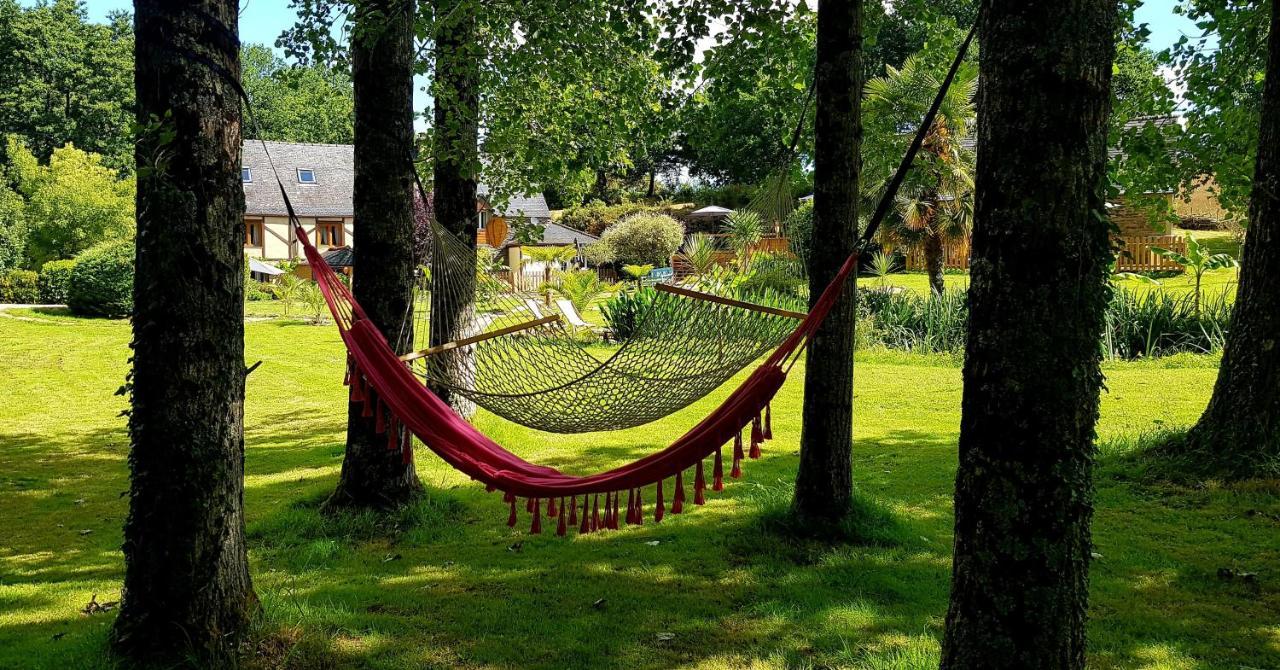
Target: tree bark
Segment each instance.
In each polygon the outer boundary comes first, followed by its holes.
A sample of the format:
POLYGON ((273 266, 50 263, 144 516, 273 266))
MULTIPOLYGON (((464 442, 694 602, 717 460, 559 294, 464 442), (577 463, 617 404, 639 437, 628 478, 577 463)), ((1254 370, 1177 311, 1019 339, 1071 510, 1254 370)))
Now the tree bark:
POLYGON ((928 232, 924 240, 924 252, 929 283, 933 295, 940 296, 945 292, 944 276, 945 252, 942 236, 936 232, 928 232))
POLYGON ((1188 448, 1207 469, 1235 478, 1280 476, 1280 320, 1280 3, 1272 3, 1267 74, 1264 88, 1259 139, 1250 207, 1250 223, 1246 236, 1236 300, 1215 389, 1207 409, 1189 435, 1188 448))
POLYGON ((1103 195, 1112 62, 1117 8, 1113 0, 1071 0, 1055 3, 1026 3, 1019 0, 984 0, 980 12, 981 50, 975 226, 956 494, 952 589, 941 662, 942 668, 1083 668, 1093 488, 1092 474, 1095 430, 1101 382, 1099 341, 1108 294, 1108 232, 1103 195))
MULTIPOLYGON (((477 3, 470 0, 434 0, 437 19, 434 36, 435 76, 432 89, 434 100, 433 194, 435 215, 440 226, 464 241, 474 256, 476 247, 479 108, 478 104, 479 65, 484 55, 477 39, 477 3)), ((430 347, 465 337, 467 328, 473 320, 474 304, 471 300, 458 300, 459 296, 474 296, 474 258, 458 276, 443 280, 448 264, 433 263, 433 277, 438 284, 450 283, 457 292, 433 291, 431 296, 430 347)), ((434 376, 457 380, 465 386, 467 375, 475 374, 469 349, 463 348, 430 357, 426 363, 432 366, 434 376)), ((438 385, 433 390, 464 417, 474 413, 474 404, 447 387, 438 385)))
MULTIPOLYGON (((842 263, 854 251, 857 232, 857 207, 861 127, 860 108, 862 41, 861 0, 819 0, 818 9, 817 44, 815 71, 815 133, 814 238, 825 241, 813 249, 809 262, 810 294, 815 299, 834 277, 842 263)), ((805 525, 837 522, 848 513, 852 499, 852 403, 855 297, 854 277, 850 277, 846 290, 808 346, 800 457, 793 508, 796 517, 805 525)))
MULTIPOLYGON (((412 345, 413 235, 413 89, 415 1, 411 0, 367 0, 356 6, 351 50, 354 93, 354 169, 353 286, 354 297, 399 354, 407 353, 412 345)), ((399 451, 387 449, 388 435, 377 433, 375 418, 364 418, 361 404, 349 404, 346 453, 338 485, 326 504, 330 507, 396 508, 410 502, 422 489, 412 459, 406 463, 399 451)), ((403 428, 389 425, 385 428, 401 438, 403 428)))
POLYGON ((124 535, 125 574, 121 610, 111 635, 115 651, 133 659, 176 661, 225 653, 246 629, 259 604, 251 585, 245 546, 243 504, 243 404, 246 372, 243 357, 243 270, 244 200, 240 179, 241 109, 236 87, 240 76, 237 0, 179 3, 139 0, 135 4, 135 79, 139 136, 137 143, 137 237, 130 419, 130 500, 124 535))

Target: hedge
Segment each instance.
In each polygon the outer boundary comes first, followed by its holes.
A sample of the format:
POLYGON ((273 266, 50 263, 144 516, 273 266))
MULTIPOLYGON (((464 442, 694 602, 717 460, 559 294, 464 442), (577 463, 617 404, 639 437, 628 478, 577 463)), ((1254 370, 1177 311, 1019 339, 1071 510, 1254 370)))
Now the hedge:
POLYGON ((39 298, 38 276, 36 272, 18 269, 12 269, 0 275, 0 303, 33 304, 38 302, 39 298))
POLYGON ((76 264, 74 259, 47 261, 41 268, 39 274, 39 293, 41 302, 48 304, 63 304, 67 301, 72 274, 76 264))
POLYGON ((133 309, 134 246, 130 239, 99 244, 81 253, 76 259, 76 264, 72 272, 67 304, 77 314, 92 316, 121 317, 129 315, 133 309))

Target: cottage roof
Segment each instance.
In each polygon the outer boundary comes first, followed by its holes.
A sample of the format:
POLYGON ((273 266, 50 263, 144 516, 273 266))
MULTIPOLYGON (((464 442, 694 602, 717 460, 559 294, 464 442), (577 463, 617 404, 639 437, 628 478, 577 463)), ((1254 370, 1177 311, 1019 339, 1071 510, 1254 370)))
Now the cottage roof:
POLYGON ((322 254, 323 258, 330 267, 336 268, 349 267, 353 266, 354 256, 352 248, 348 246, 343 246, 330 249, 322 254))
POLYGON ((256 258, 249 258, 249 267, 251 272, 273 276, 283 274, 284 271, 274 265, 267 263, 256 258))
MULTIPOLYGON (((261 141, 245 139, 242 148, 242 167, 250 169, 250 180, 244 183, 247 216, 286 216, 287 210, 271 169, 273 162, 297 215, 311 217, 349 217, 354 215, 352 200, 354 177, 354 157, 352 145, 298 143, 267 141, 265 150, 261 141), (300 178, 299 170, 310 170, 315 183, 304 183, 300 178)), ((492 212, 498 216, 513 217, 522 216, 545 223, 550 221, 550 210, 542 193, 509 197, 505 206, 492 212)), ((478 197, 488 201, 489 189, 485 184, 478 184, 478 197)))
MULTIPOLYGON (((508 196, 505 206, 492 208, 491 213, 496 216, 505 217, 523 217, 543 223, 549 222, 551 217, 550 210, 542 193, 508 196)), ((477 196, 486 202, 490 203, 490 191, 486 184, 477 184, 477 196)))
MULTIPOLYGON (((530 246, 566 246, 580 244, 589 244, 599 240, 597 236, 547 220, 538 222, 543 226, 542 240, 530 246)), ((499 248, 504 248, 520 244, 514 240, 515 228, 510 228, 506 238, 499 248)))
POLYGON ((352 145, 266 142, 266 150, 258 140, 245 140, 242 149, 242 167, 250 169, 249 180, 244 183, 246 214, 252 216, 284 216, 288 213, 271 168, 272 161, 298 216, 327 217, 344 217, 353 215, 352 196, 354 176, 352 145), (301 183, 299 171, 311 170, 315 183, 301 183))

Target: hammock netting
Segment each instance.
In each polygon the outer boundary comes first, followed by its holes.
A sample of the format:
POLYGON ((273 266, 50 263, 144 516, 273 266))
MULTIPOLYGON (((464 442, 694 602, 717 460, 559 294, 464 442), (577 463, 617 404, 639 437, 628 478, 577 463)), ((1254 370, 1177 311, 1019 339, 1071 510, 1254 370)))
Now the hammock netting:
POLYGON ((387 447, 408 462, 413 458, 413 436, 457 470, 485 484, 489 490, 501 490, 510 508, 508 524, 514 526, 518 518, 518 498, 525 498, 525 510, 532 515, 531 532, 541 532, 543 502, 549 517, 557 520, 557 533, 564 534, 572 523, 581 532, 618 528, 620 523, 642 524, 645 515, 644 488, 654 486, 654 519, 660 521, 666 513, 682 513, 689 492, 695 505, 704 503, 706 490, 722 490, 728 460, 730 477, 741 477, 743 460, 760 456, 762 443, 772 436, 772 418, 768 406, 805 343, 837 300, 856 265, 856 255, 850 257, 804 319, 797 322, 782 343, 715 410, 666 449, 623 466, 590 476, 574 476, 527 462, 489 439, 434 394, 399 356, 353 298, 347 286, 325 262, 295 218, 295 230, 350 356, 344 381, 350 388, 350 401, 363 407, 362 415, 374 419, 376 428, 387 436, 387 447), (625 514, 620 506, 624 491, 628 500, 625 514), (665 480, 672 479, 669 496, 665 480))
MULTIPOLYGON (((452 467, 493 490, 504 491, 509 526, 516 526, 521 506, 531 518, 531 533, 543 532, 543 511, 560 536, 575 528, 581 533, 643 523, 650 508, 655 522, 684 511, 690 495, 693 504, 704 504, 706 491, 723 489, 726 460, 731 478, 741 476, 744 459, 760 457, 761 444, 772 436, 770 402, 809 341, 852 279, 860 250, 847 258, 803 318, 776 322, 731 306, 672 299, 673 319, 660 318, 641 327, 642 334, 602 361, 574 348, 563 331, 526 328, 449 351, 424 365, 452 368, 418 373, 399 356, 309 240, 280 184, 293 226, 349 354, 344 383, 350 386, 350 398, 387 438, 387 450, 407 463, 412 461, 414 436, 452 467), (608 412, 588 392, 597 391, 627 410, 614 416, 639 423, 681 407, 715 387, 709 380, 724 380, 780 339, 769 355, 707 416, 664 449, 630 463, 594 475, 576 476, 527 462, 490 439, 456 413, 423 382, 438 379, 504 416, 530 418, 558 428, 583 429, 593 424, 587 413, 569 405, 588 402, 592 412, 608 412), (651 387, 677 394, 677 400, 665 401, 651 387), (553 408, 567 411, 569 419, 550 419, 553 408), (724 353, 709 354, 708 344, 724 343, 724 353), (645 490, 652 485, 652 508, 645 504, 645 490), (644 403, 664 403, 660 409, 645 410, 644 403)), ((974 35, 972 28, 861 239, 858 250, 873 236, 913 160, 974 35)), ((432 303, 460 311, 436 317, 424 330, 450 320, 480 334, 502 319, 529 321, 511 306, 471 308, 433 298, 432 303)), ((475 265, 467 265, 457 288, 427 285, 431 292, 475 292, 475 265)), ((435 259, 450 259, 447 240, 441 236, 435 259)), ((474 263, 474 256, 462 253, 463 264, 474 263)))
POLYGON ((430 260, 414 301, 413 350, 427 350, 433 343, 434 312, 444 309, 455 315, 455 327, 440 340, 457 341, 488 333, 517 330, 410 361, 415 372, 431 388, 448 388, 501 417, 532 428, 561 434, 626 429, 662 418, 705 396, 783 341, 796 327, 796 318, 659 291, 653 292, 621 346, 611 350, 581 345, 582 328, 570 325, 577 309, 545 300, 546 292, 517 290, 477 262, 476 250, 433 222, 430 229, 430 260))

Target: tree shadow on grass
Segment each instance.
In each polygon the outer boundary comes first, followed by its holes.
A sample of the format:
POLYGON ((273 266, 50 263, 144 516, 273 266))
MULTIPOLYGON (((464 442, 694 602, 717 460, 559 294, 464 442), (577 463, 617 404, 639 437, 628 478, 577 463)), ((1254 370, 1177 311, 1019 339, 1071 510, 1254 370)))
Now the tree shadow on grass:
POLYGON ((466 512, 456 520, 466 531, 391 545, 376 540, 346 546, 323 562, 301 569, 282 555, 258 582, 268 594, 268 620, 280 622, 301 619, 328 632, 331 653, 340 658, 356 639, 366 661, 384 654, 421 663, 526 667, 665 667, 719 657, 731 665, 788 654, 815 641, 814 632, 829 631, 810 652, 819 658, 879 646, 889 646, 928 627, 940 602, 919 592, 919 584, 946 580, 947 560, 927 549, 834 547, 816 562, 797 566, 777 540, 762 534, 755 514, 732 509, 729 500, 717 499, 701 510, 616 532, 566 538, 512 532, 493 520, 473 525, 466 512), (862 621, 850 629, 847 619, 862 621))
MULTIPOLYGON (((521 506, 516 531, 502 525, 508 507, 477 485, 429 490, 426 503, 445 513, 429 515, 430 533, 401 532, 379 537, 333 537, 312 501, 262 517, 250 529, 269 626, 282 631, 295 621, 306 621, 307 639, 297 641, 298 652, 320 666, 391 662, 425 666, 490 665, 516 667, 666 667, 712 659, 734 667, 760 660, 791 665, 856 663, 906 647, 932 648, 944 605, 950 558, 942 546, 915 539, 895 546, 808 545, 799 559, 794 541, 766 530, 767 507, 789 497, 795 462, 781 439, 766 445, 766 457, 745 463, 746 476, 709 495, 709 504, 656 524, 652 519, 652 487, 645 490, 649 513, 644 525, 615 532, 555 538, 553 520, 543 518, 543 535, 525 534, 529 518, 521 506)), ((555 464, 590 469, 651 453, 653 445, 616 442, 555 464)), ((935 533, 933 519, 903 521, 904 537, 935 533)), ((257 494, 273 497, 268 489, 286 484, 268 483, 257 494)))
POLYGON ((1280 498, 1280 481, 1262 480, 1225 484, 1181 476, 1171 480, 1164 476, 1169 464, 1153 462, 1161 453, 1153 447, 1177 431, 1105 442, 1099 457, 1096 512, 1093 527, 1095 558, 1091 568, 1090 648, 1102 667, 1161 661, 1172 665, 1205 662, 1212 667, 1280 667, 1274 659, 1280 658, 1280 622, 1273 613, 1280 610, 1280 498))

